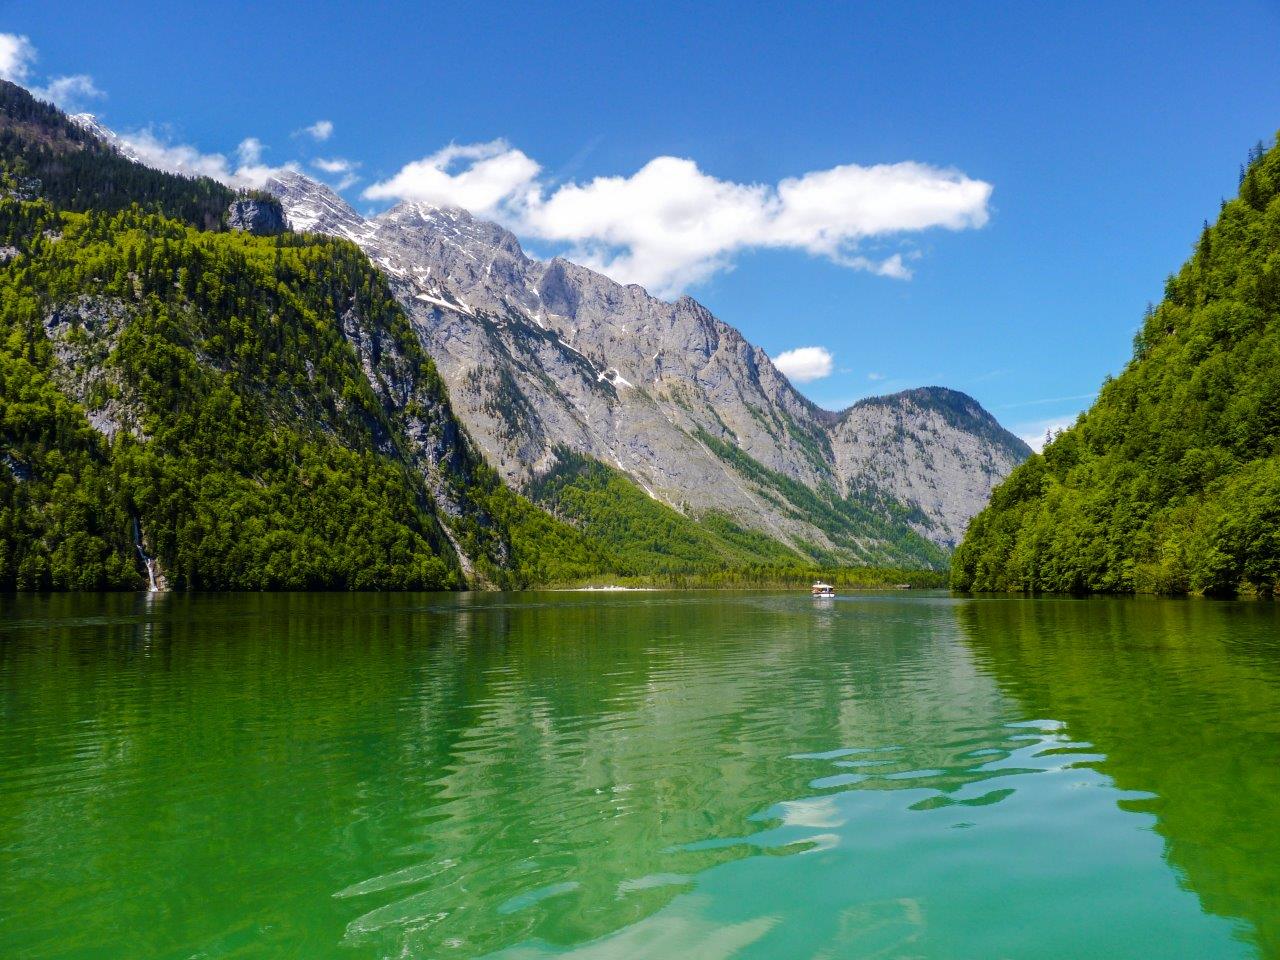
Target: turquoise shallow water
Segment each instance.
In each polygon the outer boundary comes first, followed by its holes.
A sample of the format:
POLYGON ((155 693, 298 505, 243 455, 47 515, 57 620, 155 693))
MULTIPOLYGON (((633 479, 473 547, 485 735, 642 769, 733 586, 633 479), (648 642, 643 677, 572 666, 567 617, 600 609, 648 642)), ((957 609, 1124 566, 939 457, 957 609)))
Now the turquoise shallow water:
POLYGON ((1000 958, 1280 957, 1280 615, 1274 605, 1182 601, 967 599, 920 593, 862 594, 825 602, 794 594, 536 593, 500 595, 61 596, 0 598, 0 957, 1000 958))

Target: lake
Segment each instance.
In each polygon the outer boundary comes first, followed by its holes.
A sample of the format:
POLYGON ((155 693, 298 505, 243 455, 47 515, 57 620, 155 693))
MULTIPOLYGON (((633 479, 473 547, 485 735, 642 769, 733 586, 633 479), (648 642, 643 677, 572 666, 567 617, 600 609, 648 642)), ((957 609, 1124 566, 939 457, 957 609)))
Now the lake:
POLYGON ((547 593, 443 595, 40 596, 0 598, 0 957, 21 958, 771 958, 1280 958, 1280 614, 1275 604, 1149 599, 964 599, 940 593, 863 593, 820 602, 798 593, 547 593))

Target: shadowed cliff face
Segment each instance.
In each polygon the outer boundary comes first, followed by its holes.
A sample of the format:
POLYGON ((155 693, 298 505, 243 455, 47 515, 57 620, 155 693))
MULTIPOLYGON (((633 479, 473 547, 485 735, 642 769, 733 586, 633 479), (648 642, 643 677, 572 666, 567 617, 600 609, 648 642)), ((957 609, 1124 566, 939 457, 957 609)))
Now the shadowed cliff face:
POLYGON ((992 489, 1029 451, 968 396, 932 387, 861 403, 838 415, 817 408, 793 389, 764 353, 688 296, 670 303, 559 258, 544 262, 527 258, 510 232, 462 212, 406 202, 373 219, 364 219, 327 188, 299 175, 284 175, 267 185, 281 199, 294 229, 329 233, 353 239, 388 276, 446 381, 457 413, 500 474, 521 488, 556 464, 556 448, 567 448, 621 470, 655 498, 694 515, 714 508, 803 551, 809 544, 848 562, 893 557, 894 539, 912 531, 945 548, 954 544, 992 489), (794 483, 826 500, 853 500, 890 525, 890 532, 868 526, 842 530, 786 491, 794 483))
POLYGON ((1244 936, 1267 958, 1280 957, 1280 813, 1280 610, 1270 604, 1123 600, 1059 601, 978 600, 962 605, 956 613, 973 656, 1029 714, 1061 721, 1072 740, 1088 742, 1095 753, 1080 760, 1113 779, 1120 789, 1149 792, 1150 799, 1124 802, 1125 808, 1152 814, 1155 829, 1165 840, 1165 857, 1208 912, 1245 922, 1244 936))

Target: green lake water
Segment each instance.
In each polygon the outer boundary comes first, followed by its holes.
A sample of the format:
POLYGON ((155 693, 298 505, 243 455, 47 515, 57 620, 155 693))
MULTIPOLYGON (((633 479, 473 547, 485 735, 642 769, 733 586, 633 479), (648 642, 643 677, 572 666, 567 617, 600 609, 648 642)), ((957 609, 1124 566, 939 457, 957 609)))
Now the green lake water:
POLYGON ((1147 600, 966 599, 926 593, 857 594, 829 602, 781 593, 534 593, 477 595, 71 596, 0 598, 0 958, 769 958, 1280 958, 1280 612, 1275 604, 1147 600))

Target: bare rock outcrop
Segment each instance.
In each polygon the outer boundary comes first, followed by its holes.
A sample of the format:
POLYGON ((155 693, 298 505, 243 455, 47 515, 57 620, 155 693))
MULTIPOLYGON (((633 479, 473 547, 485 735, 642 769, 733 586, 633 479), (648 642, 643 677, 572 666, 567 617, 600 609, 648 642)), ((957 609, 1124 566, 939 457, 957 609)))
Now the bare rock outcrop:
POLYGON ((372 219, 362 217, 331 190, 300 175, 284 174, 266 185, 281 200, 292 229, 343 236, 359 244, 387 277, 446 382, 455 412, 488 459, 518 489, 554 466, 563 447, 621 469, 654 498, 694 515, 715 509, 797 548, 816 548, 853 561, 878 557, 877 534, 825 521, 797 491, 807 490, 823 502, 850 498, 897 521, 906 516, 912 528, 941 547, 951 547, 997 483, 1030 451, 969 397, 937 387, 865 401, 839 414, 819 409, 796 391, 765 354, 689 296, 670 303, 561 258, 541 261, 527 257, 511 232, 462 210, 405 202, 372 219))
POLYGON ((227 224, 229 229, 246 232, 254 235, 267 236, 283 233, 288 229, 283 210, 278 202, 256 197, 244 197, 231 202, 227 212, 227 224))

